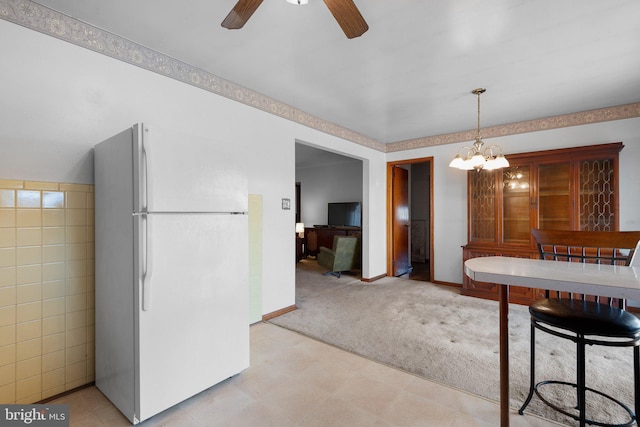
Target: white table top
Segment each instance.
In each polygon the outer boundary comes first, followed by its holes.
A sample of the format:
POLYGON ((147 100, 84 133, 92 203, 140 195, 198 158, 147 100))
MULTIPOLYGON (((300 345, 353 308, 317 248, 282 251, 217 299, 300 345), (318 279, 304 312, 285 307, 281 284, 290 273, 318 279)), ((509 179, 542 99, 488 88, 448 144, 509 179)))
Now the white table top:
POLYGON ((515 285, 536 288, 565 291, 627 299, 640 300, 640 267, 634 267, 603 265, 571 262, 494 256, 496 257, 480 257, 467 260, 464 265, 465 274, 475 281, 502 284, 515 285))

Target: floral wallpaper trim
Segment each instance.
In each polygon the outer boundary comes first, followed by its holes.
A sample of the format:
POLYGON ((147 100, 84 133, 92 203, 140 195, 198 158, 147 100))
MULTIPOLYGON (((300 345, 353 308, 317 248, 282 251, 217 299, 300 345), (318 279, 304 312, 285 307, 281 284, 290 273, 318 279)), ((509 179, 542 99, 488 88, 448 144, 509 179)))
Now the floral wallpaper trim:
MULTIPOLYGON (((640 117, 640 103, 630 104, 599 109, 514 123, 485 128, 481 128, 481 135, 484 139, 497 137, 568 127, 640 117)), ((469 141, 475 141, 476 129, 459 132, 401 141, 388 144, 385 151, 390 152, 401 151, 432 146, 469 141)))
MULTIPOLYGON (((468 131, 425 137, 385 144, 343 127, 326 121, 286 104, 200 69, 106 31, 82 22, 29 0, 0 0, 0 19, 5 20, 111 57, 182 82, 323 132, 382 152, 392 152, 474 140, 475 131, 468 131)), ((486 138, 601 122, 636 117, 640 117, 640 103, 638 103, 497 126, 483 129, 482 134, 486 138)))
POLYGON ((324 121, 305 112, 222 78, 116 35, 82 22, 29 0, 0 0, 0 19, 8 21, 131 64, 233 100, 309 127, 380 151, 384 151, 384 144, 338 125, 324 121))

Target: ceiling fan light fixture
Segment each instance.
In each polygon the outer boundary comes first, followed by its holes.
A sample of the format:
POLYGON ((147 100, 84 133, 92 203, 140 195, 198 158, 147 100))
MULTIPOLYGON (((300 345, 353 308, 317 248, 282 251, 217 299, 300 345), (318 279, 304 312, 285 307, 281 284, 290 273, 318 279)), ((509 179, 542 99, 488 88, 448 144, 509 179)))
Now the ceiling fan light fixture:
MULTIPOLYGON (((324 0, 325 5, 329 10, 348 39, 350 39, 358 37, 365 33, 369 27, 359 11, 353 0, 324 0)), ((220 25, 224 28, 231 29, 239 29, 243 27, 258 7, 262 4, 263 0, 239 0, 220 25)), ((289 3, 297 5, 303 5, 308 4, 308 0, 285 0, 289 3)))

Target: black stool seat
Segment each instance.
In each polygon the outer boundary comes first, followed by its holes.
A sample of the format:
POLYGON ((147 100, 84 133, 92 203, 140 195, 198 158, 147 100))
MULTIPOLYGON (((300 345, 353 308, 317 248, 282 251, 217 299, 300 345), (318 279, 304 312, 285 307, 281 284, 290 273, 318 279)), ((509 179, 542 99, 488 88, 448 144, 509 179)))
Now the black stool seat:
POLYGON ((631 313, 627 311, 611 306, 590 301, 585 301, 574 299, 555 299, 551 298, 537 301, 530 305, 529 310, 533 320, 572 331, 577 334, 629 338, 636 337, 640 332, 640 319, 631 313))

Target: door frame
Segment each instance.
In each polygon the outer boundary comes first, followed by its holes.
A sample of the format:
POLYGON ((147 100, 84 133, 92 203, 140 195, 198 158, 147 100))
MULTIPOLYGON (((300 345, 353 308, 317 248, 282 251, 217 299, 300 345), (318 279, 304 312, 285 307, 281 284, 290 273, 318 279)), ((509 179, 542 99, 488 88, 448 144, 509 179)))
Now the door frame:
POLYGON ((392 179, 393 167, 401 165, 420 163, 429 163, 429 169, 429 219, 429 281, 433 282, 434 278, 434 258, 433 237, 434 223, 433 219, 434 209, 433 203, 434 197, 433 193, 434 185, 434 157, 424 157, 419 158, 387 162, 387 227, 387 276, 393 275, 393 230, 392 217, 394 208, 393 203, 392 190, 393 184, 392 179))

